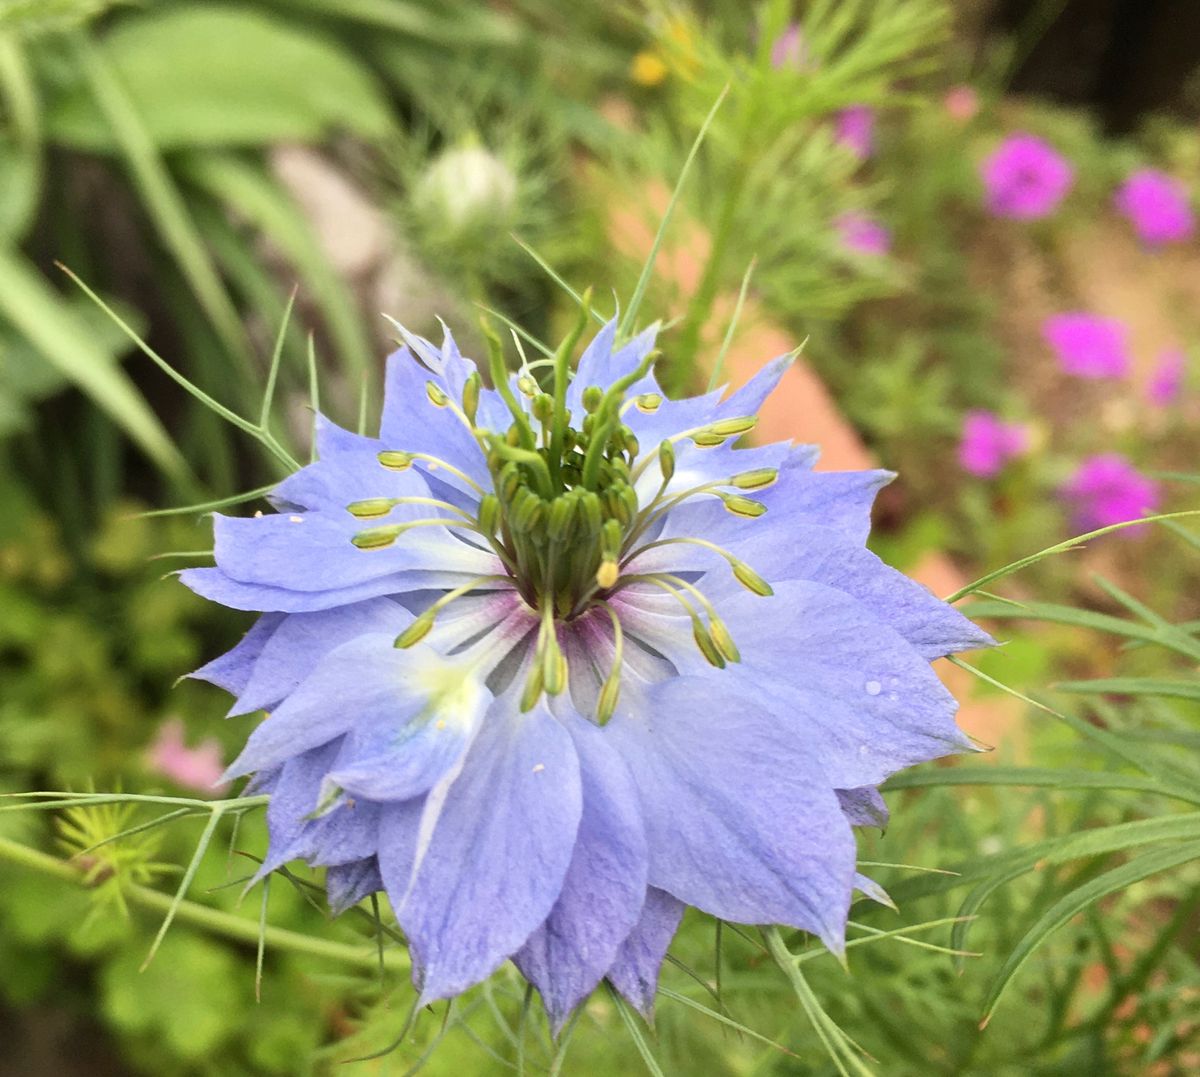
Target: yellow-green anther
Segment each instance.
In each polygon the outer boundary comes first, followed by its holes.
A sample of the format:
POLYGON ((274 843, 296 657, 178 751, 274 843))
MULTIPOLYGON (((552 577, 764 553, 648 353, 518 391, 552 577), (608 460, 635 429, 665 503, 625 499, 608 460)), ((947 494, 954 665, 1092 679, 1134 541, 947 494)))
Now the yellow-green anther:
POLYGON ((606 555, 601 562, 597 570, 595 579, 598 586, 606 590, 614 586, 620 578, 619 566, 615 558, 606 555))
POLYGON ((513 500, 521 486, 521 478, 519 465, 514 462, 510 462, 503 467, 496 485, 497 491, 505 502, 509 503, 513 500))
POLYGON ((515 448, 520 446, 522 438, 522 431, 516 424, 512 424, 507 431, 505 437, 505 443, 510 446, 515 448))
POLYGON ((550 695, 558 695, 565 689, 567 677, 567 664, 556 641, 552 641, 544 650, 542 654, 542 680, 545 691, 550 695))
POLYGON ((407 649, 424 639, 430 632, 434 624, 434 616, 427 613, 416 618, 395 640, 394 647, 398 649, 407 649))
POLYGON ((361 549, 377 549, 386 547, 391 545, 403 530, 402 525, 391 525, 364 530, 354 535, 351 540, 354 545, 361 549))
POLYGON ((676 459, 673 445, 669 440, 665 440, 660 443, 658 452, 659 464, 664 483, 668 483, 675 474, 676 459))
POLYGON ((717 618, 710 618, 709 631, 718 650, 727 661, 735 663, 740 662, 740 653, 729 632, 724 622, 717 618))
POLYGON ((721 493, 719 495, 727 510, 735 515, 747 518, 755 518, 760 517, 767 512, 767 506, 744 496, 721 493))
POLYGON ((725 658, 721 654, 709 633, 698 618, 693 618, 693 635, 697 646, 706 660, 716 668, 724 668, 726 664, 725 658))
POLYGON ((636 514, 636 495, 634 508, 631 512, 626 501, 621 495, 621 491, 616 483, 604 491, 605 502, 608 509, 609 516, 620 523, 622 528, 628 528, 636 514))
POLYGON ((475 424, 480 397, 482 379, 479 371, 474 371, 467 379, 463 389, 462 400, 462 408, 464 413, 473 425, 475 424))
POLYGON ((512 529, 519 532, 527 532, 533 529, 545 513, 544 501, 527 488, 522 487, 514 498, 510 518, 512 529))
POLYGON ((624 515, 628 516, 628 521, 623 521, 627 526, 637 515, 639 507, 636 491, 626 483, 621 483, 617 488, 619 497, 624 507, 624 515))
POLYGON ((359 519, 367 519, 380 518, 387 515, 397 503, 393 499, 385 498, 374 498, 353 502, 347 506, 347 512, 359 519))
POLYGON ((413 456, 409 453, 391 450, 379 452, 377 458, 382 466, 390 470, 399 471, 404 471, 412 466, 413 456))
POLYGON ((480 501, 477 519, 481 531, 488 536, 494 535, 498 526, 500 514, 500 501, 494 493, 488 493, 480 501))
POLYGON ((754 429, 758 422, 758 417, 752 415, 721 420, 710 424, 705 428, 710 433, 724 437, 738 436, 754 429))
POLYGON ((743 562, 735 560, 730 562, 733 574, 740 583, 754 593, 762 597, 771 597, 774 593, 770 585, 756 572, 743 562))
POLYGON ((734 476, 731 481, 732 485, 739 489, 748 490, 757 490, 765 488, 773 484, 778 476, 778 468, 761 468, 744 472, 734 476))
POLYGON ((440 408, 448 406, 449 400, 446 393, 432 381, 427 381, 425 385, 426 394, 431 403, 440 408))
POLYGON ((604 725, 611 719, 618 701, 620 693, 620 678, 618 674, 609 676, 602 687, 597 703, 596 716, 599 724, 604 725))
POLYGON ((542 663, 535 661, 532 666, 521 697, 520 708, 522 713, 530 711, 541 696, 543 686, 542 663))
POLYGON ((638 410, 646 414, 653 414, 658 410, 662 403, 662 396, 656 393, 648 393, 639 395, 635 399, 635 405, 638 410))
POLYGON ((583 406, 588 415, 593 415, 602 401, 604 396, 603 390, 598 386, 593 385, 585 388, 582 395, 582 400, 583 406))
POLYGON ((531 397, 540 390, 537 382, 530 374, 521 374, 517 380, 517 388, 526 396, 531 397))
POLYGON ((616 456, 607 462, 612 474, 627 482, 631 477, 630 468, 624 458, 620 456, 616 456))
POLYGON ((640 452, 640 443, 637 437, 627 428, 622 428, 623 432, 623 449, 630 457, 636 459, 640 452))
POLYGON ((720 446, 728 440, 727 436, 717 434, 710 432, 699 432, 692 436, 693 442, 699 447, 704 448, 720 446))

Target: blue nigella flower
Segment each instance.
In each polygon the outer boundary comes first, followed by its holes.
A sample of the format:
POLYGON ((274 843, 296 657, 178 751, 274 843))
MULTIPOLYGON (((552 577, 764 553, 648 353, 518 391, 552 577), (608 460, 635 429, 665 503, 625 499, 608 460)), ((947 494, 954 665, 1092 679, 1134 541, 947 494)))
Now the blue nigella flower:
POLYGON ((654 330, 619 345, 611 322, 587 346, 571 379, 567 365, 583 324, 557 351, 544 391, 529 368, 510 376, 493 341, 490 390, 447 332, 441 348, 410 334, 389 361, 380 436, 358 436, 318 418, 318 458, 275 489, 276 515, 215 519, 216 567, 186 570, 182 580, 205 598, 263 615, 235 649, 196 673, 237 695, 231 714, 269 711, 227 773, 270 792, 267 872, 296 857, 327 868, 328 898, 336 911, 385 889, 409 943, 422 1002, 449 997, 484 979, 509 957, 537 988, 556 1025, 604 978, 648 1014, 660 964, 686 904, 732 922, 782 924, 812 932, 840 952, 852 890, 881 891, 857 873, 853 825, 882 825, 887 812, 875 787, 897 769, 971 747, 954 722, 956 703, 929 668, 931 659, 990 642, 978 627, 865 550, 871 502, 889 472, 815 473, 815 449, 787 444, 734 448, 789 361, 776 360, 739 392, 666 401, 652 375, 654 330))

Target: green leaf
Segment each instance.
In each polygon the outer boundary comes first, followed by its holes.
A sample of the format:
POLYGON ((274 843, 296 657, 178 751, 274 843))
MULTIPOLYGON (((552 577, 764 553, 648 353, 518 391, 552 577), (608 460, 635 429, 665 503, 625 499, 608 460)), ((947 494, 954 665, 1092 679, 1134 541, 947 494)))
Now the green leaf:
POLYGON ((53 365, 108 413, 137 444, 167 473, 178 478, 187 475, 187 466, 161 424, 127 376, 114 363, 87 323, 76 315, 72 307, 54 292, 36 270, 16 253, 0 248, 0 313, 24 335, 45 361, 53 365))
POLYGON ((1153 875, 1200 857, 1200 841, 1192 841, 1182 845, 1146 852, 1074 889, 1054 903, 1025 934, 1010 954, 992 987, 984 1006, 984 1025, 990 1020, 1002 995, 1013 978, 1048 936, 1094 902, 1153 875))
MULTIPOLYGON (((97 46, 114 68, 159 151, 201 146, 256 146, 283 140, 314 142, 340 127, 370 138, 384 136, 391 128, 390 114, 372 75, 338 45, 292 23, 241 6, 205 3, 176 6, 162 12, 124 18, 97 46)), ((81 82, 52 104, 48 118, 49 137, 74 147, 112 153, 118 148, 94 101, 81 82)))
POLYGON ((1061 682, 1052 685, 1056 691, 1077 694, 1110 694, 1115 695, 1164 697, 1200 700, 1200 682, 1136 677, 1125 677, 1061 682))

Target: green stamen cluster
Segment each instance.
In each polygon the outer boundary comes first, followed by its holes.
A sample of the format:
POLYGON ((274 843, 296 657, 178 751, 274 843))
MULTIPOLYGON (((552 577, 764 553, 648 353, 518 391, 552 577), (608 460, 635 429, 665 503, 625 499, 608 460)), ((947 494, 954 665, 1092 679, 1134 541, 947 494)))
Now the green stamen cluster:
MULTIPOLYGON (((692 583, 669 573, 623 573, 623 566, 645 549, 677 542, 701 545, 726 558, 736 578, 756 594, 770 595, 770 587, 750 568, 723 548, 701 539, 675 538, 639 544, 641 537, 676 504, 702 494, 719 497, 728 511, 749 520, 763 515, 767 507, 742 493, 764 488, 776 480, 775 468, 759 468, 667 495, 666 490, 675 473, 675 445, 687 438, 700 447, 722 445, 754 428, 755 416, 719 420, 675 435, 644 456, 635 433, 621 420, 631 407, 652 414, 663 399, 653 392, 626 398, 628 390, 647 375, 656 357, 650 353, 637 369, 606 388, 589 385, 581 395, 583 415, 576 416, 566 407, 571 357, 590 315, 585 305, 578 322, 554 355, 551 391, 544 391, 526 368, 516 380, 517 391, 529 399, 523 409, 510 383, 499 340, 488 330, 491 379, 513 418, 506 431, 487 430, 476 425, 481 385, 478 371, 468 379, 459 402, 430 380, 425 389, 431 405, 453 411, 478 440, 492 478, 489 492, 456 469, 426 454, 389 450, 378 454, 382 466, 403 471, 419 460, 459 475, 482 495, 475 516, 436 498, 373 498, 348 505, 349 512, 363 520, 383 519, 399 504, 430 505, 448 514, 371 527, 355 535, 353 542, 364 550, 386 547, 411 528, 434 525, 469 530, 487 542, 500 558, 513 585, 539 620, 538 642, 528 669, 521 706, 531 708, 544 692, 554 696, 566 688, 567 664, 560 647, 558 626, 594 608, 603 608, 613 623, 615 660, 597 703, 601 722, 611 715, 619 694, 623 633, 618 615, 608 600, 625 586, 648 582, 674 597, 691 617, 696 645, 707 660, 717 667, 741 660, 735 643, 710 602, 692 583), (642 505, 634 485, 655 461, 662 476, 656 495, 642 505)), ((427 635, 440 611, 456 599, 496 577, 481 577, 439 598, 397 639, 397 647, 413 646, 427 635)))

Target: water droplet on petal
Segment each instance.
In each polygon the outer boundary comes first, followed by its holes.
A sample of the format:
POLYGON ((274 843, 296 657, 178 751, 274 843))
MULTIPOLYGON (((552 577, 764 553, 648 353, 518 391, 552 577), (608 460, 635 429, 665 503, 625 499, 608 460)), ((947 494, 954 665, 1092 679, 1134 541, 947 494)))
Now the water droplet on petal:
POLYGON ((865 685, 865 689, 868 695, 873 696, 878 696, 882 690, 882 686, 880 682, 876 680, 868 680, 865 685))

